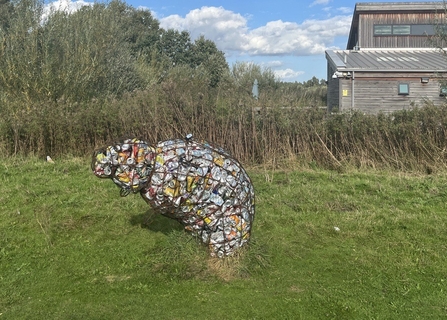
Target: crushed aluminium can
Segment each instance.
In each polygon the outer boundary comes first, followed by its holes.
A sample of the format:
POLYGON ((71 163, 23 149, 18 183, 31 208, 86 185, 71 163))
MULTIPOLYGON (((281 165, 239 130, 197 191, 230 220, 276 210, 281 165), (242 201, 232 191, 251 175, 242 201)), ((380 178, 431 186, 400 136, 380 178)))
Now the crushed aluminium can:
POLYGON ((158 142, 154 147, 139 139, 125 139, 109 146, 95 151, 92 160, 92 169, 95 175, 101 178, 109 178, 120 187, 120 195, 125 196, 131 193, 140 193, 144 200, 161 214, 178 221, 190 232, 208 246, 211 256, 223 257, 231 255, 239 248, 249 242, 255 211, 255 197, 253 185, 248 175, 239 162, 222 149, 205 142, 196 142, 189 133, 185 139, 176 139, 158 142))

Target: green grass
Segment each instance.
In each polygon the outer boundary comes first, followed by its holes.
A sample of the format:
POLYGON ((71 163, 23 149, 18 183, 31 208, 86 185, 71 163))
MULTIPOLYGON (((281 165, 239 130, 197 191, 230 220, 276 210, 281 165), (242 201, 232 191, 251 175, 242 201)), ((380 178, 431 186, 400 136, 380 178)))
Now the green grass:
POLYGON ((279 171, 249 170, 257 191, 257 209, 251 245, 237 256, 226 260, 209 259, 205 248, 183 230, 176 222, 155 214, 137 194, 120 199, 118 188, 110 181, 98 179, 91 174, 87 159, 60 160, 53 164, 35 159, 25 160, 9 158, 0 165, 0 319, 333 319, 439 319, 447 317, 447 175, 424 176, 390 172, 338 172, 310 169, 279 171))

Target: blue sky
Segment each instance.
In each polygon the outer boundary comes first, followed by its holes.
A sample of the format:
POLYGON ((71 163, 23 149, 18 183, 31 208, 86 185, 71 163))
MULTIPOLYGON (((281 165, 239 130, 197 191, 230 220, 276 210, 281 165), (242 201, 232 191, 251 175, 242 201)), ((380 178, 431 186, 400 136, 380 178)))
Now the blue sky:
POLYGON ((306 81, 315 76, 320 79, 326 79, 326 63, 324 50, 330 48, 345 48, 355 3, 354 1, 318 0, 314 1, 280 0, 235 1, 231 0, 193 0, 189 1, 175 0, 155 1, 130 0, 126 2, 135 7, 143 6, 150 9, 153 14, 160 22, 163 28, 172 28, 189 31, 192 39, 202 35, 215 42, 219 49, 225 52, 226 59, 230 65, 236 62, 252 62, 272 69, 282 81, 306 81))
MULTIPOLYGON (((259 0, 255 1, 231 0, 125 0, 132 7, 149 10, 164 29, 188 30, 193 40, 201 35, 215 42, 218 48, 224 52, 230 66, 236 62, 251 62, 273 70, 281 81, 307 81, 314 76, 320 79, 326 79, 326 68, 325 49, 345 49, 355 3, 371 1, 329 0, 301 1, 297 0, 259 0)), ((82 0, 59 0, 52 4, 57 8, 68 8, 72 10, 90 2, 82 0)), ((413 2, 409 0, 395 0, 391 2, 413 2)))

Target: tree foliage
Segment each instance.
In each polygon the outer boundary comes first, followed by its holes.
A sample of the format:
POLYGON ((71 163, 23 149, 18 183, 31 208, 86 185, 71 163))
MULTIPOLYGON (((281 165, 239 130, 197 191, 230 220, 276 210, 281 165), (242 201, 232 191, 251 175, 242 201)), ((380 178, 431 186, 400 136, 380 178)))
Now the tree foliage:
POLYGON ((237 132, 240 145, 231 150, 237 154, 250 153, 252 159, 261 159, 263 153, 273 150, 271 146, 263 146, 253 139, 257 127, 268 129, 271 136, 277 130, 284 132, 292 120, 281 112, 282 108, 293 108, 311 105, 324 105, 326 87, 313 78, 309 83, 292 85, 279 82, 272 70, 250 63, 235 63, 230 70, 223 53, 214 42, 202 36, 192 40, 188 32, 162 28, 149 11, 136 9, 119 0, 85 6, 74 12, 60 11, 47 12, 44 0, 0 0, 0 150, 5 154, 30 153, 58 155, 67 152, 78 153, 93 148, 99 143, 133 132, 151 140, 164 139, 187 132, 201 133, 202 137, 224 145, 234 140, 237 132), (271 109, 273 114, 265 119, 265 124, 254 117, 253 109, 261 106, 271 109), (260 98, 255 101, 251 93, 254 79, 259 83, 260 98))
POLYGON ((192 68, 203 67, 209 78, 209 82, 210 86, 215 87, 218 85, 221 79, 229 70, 229 68, 224 56, 224 53, 218 49, 215 43, 200 36, 194 43, 192 47, 192 52, 190 64, 192 68))
POLYGON ((86 6, 71 14, 63 11, 54 11, 42 22, 43 2, 36 0, 23 0, 12 2, 4 0, 0 3, 1 26, 0 33, 2 46, 0 48, 0 89, 5 97, 24 97, 29 101, 36 99, 49 99, 54 101, 61 98, 75 100, 88 100, 99 96, 118 95, 143 87, 145 75, 140 71, 161 72, 160 76, 169 69, 185 64, 192 68, 203 67, 210 76, 209 84, 213 86, 217 85, 223 72, 228 69, 223 52, 219 51, 213 42, 202 38, 193 43, 187 31, 164 30, 159 27, 159 22, 146 10, 138 10, 118 0, 86 6), (153 64, 154 68, 140 68, 142 64, 153 64))
POLYGON ((10 25, 10 19, 13 14, 13 6, 10 1, 11 0, 0 0, 0 32, 4 32, 8 30, 10 25))

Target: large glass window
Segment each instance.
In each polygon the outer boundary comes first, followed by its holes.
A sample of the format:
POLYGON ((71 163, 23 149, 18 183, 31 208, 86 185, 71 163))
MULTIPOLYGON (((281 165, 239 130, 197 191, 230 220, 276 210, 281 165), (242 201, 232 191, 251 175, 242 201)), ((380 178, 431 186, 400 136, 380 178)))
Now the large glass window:
POLYGON ((399 36, 400 35, 404 36, 405 35, 434 35, 437 29, 443 30, 447 27, 443 25, 436 26, 428 24, 378 24, 373 27, 374 36, 393 35, 399 36))

